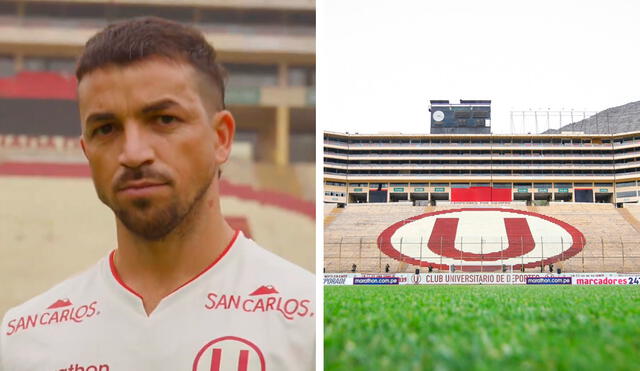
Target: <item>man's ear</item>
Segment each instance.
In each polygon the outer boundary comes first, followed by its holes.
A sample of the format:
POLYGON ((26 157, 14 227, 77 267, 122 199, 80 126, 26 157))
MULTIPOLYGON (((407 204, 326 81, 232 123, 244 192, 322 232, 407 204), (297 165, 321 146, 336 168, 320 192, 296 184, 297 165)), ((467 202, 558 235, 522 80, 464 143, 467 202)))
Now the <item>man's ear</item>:
POLYGON ((86 151, 84 138, 81 134, 80 138, 79 138, 82 150, 85 157, 86 158, 88 159, 86 151))
POLYGON ((214 154, 216 162, 219 165, 225 163, 229 158, 235 133, 235 120, 230 112, 226 110, 223 110, 216 113, 213 120, 215 137, 216 137, 216 146, 214 154))

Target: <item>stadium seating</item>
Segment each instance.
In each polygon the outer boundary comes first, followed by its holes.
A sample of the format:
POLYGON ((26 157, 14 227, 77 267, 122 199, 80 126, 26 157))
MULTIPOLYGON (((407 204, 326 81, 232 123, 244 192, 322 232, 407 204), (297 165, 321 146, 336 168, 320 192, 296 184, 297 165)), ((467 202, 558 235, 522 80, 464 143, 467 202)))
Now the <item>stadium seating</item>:
POLYGON ((338 214, 339 214, 345 209, 343 208, 338 208, 333 205, 334 204, 325 204, 324 211, 324 226, 328 226, 329 225, 334 221, 338 214))
MULTIPOLYGON (((585 248, 574 257, 555 263, 555 267, 567 272, 592 272, 601 271, 624 272, 640 272, 640 233, 621 209, 617 209, 611 204, 553 203, 549 206, 503 205, 499 207, 539 213, 563 221, 577 228, 585 236, 585 248)), ((412 272, 417 266, 390 258, 378 249, 377 238, 384 229, 399 221, 428 212, 458 209, 462 207, 497 207, 491 204, 466 206, 455 204, 431 207, 384 204, 349 204, 340 214, 330 212, 331 223, 325 223, 325 268, 327 272, 350 271, 353 264, 357 264, 357 272, 381 272, 388 263, 392 272, 412 272)), ((640 215, 640 206, 636 209, 629 209, 631 214, 640 215)), ((527 271, 535 272, 541 269, 538 267, 527 267, 527 271)))
POLYGON ((640 245, 636 242, 640 234, 635 229, 612 204, 581 204, 563 203, 557 204, 553 203, 549 206, 536 207, 534 211, 562 220, 578 228, 584 235, 587 242, 582 252, 577 256, 565 262, 565 270, 572 271, 640 271, 640 260, 632 258, 632 256, 640 256, 640 245), (628 256, 623 262, 623 254, 628 256))
MULTIPOLYGON (((297 198, 311 202, 315 202, 315 192, 308 191, 315 188, 315 165, 311 163, 295 163, 291 165, 281 166, 242 159, 231 158, 223 169, 223 178, 239 184, 249 184, 258 189, 288 194, 297 198)), ((0 164, 30 162, 35 162, 73 164, 87 164, 81 149, 79 137, 47 136, 5 135, 0 134, 0 152, 2 156, 0 164)))

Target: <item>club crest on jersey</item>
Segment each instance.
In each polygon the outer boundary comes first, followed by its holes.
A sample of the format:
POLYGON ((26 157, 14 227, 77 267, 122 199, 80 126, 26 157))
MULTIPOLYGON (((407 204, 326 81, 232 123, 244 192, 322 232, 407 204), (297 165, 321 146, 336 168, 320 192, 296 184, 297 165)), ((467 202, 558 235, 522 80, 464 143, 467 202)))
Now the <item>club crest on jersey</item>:
POLYGON ((210 292, 207 296, 208 301, 205 305, 206 310, 228 310, 243 311, 249 313, 258 313, 275 312, 279 313, 288 320, 293 320, 297 318, 310 317, 314 315, 311 311, 310 305, 311 301, 307 299, 287 298, 282 296, 274 286, 270 285, 262 285, 250 293, 246 296, 233 294, 221 294, 210 292))
POLYGON ((265 357, 259 347, 252 342, 243 338, 232 336, 225 336, 213 340, 204 345, 197 354, 192 367, 192 371, 211 371, 232 370, 255 371, 266 371, 266 365, 265 357))
POLYGON ((57 300, 47 307, 43 312, 22 316, 9 320, 7 324, 8 328, 5 335, 9 336, 21 331, 34 328, 68 322, 75 323, 81 323, 85 320, 93 317, 99 314, 96 307, 98 301, 94 301, 88 304, 78 305, 74 305, 69 298, 57 300))

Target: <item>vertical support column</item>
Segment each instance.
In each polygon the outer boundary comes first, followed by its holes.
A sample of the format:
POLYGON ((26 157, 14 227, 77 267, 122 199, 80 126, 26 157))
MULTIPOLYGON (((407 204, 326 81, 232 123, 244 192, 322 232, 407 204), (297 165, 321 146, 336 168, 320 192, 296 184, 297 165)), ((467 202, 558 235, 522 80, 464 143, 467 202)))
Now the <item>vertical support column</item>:
MULTIPOLYGON (((541 254, 541 272, 544 272, 544 247, 543 240, 542 236, 540 236, 541 254)), ((534 243, 535 245, 535 242, 534 243)))
POLYGON ((622 273, 626 272, 625 271, 625 264, 624 247, 624 243, 622 239, 622 236, 620 236, 621 249, 622 259, 622 273))
MULTIPOLYGON (((404 267, 402 263, 404 263, 404 258, 402 254, 402 249, 403 237, 401 237, 400 240, 400 249, 399 249, 401 257, 401 268, 404 269, 404 267)), ((400 272, 400 270, 397 271, 400 272)))
POLYGON ((278 64, 278 86, 280 87, 284 87, 288 86, 288 66, 286 62, 282 62, 278 64))
POLYGON ((343 239, 343 237, 341 237, 339 245, 338 260, 338 268, 337 272, 341 272, 341 251, 343 239))
POLYGON ((501 258, 500 256, 501 262, 501 272, 502 270, 504 265, 503 252, 503 240, 501 235, 500 238, 500 250, 501 258))
POLYGON ((362 266, 363 268, 362 261, 362 237, 360 237, 359 242, 359 248, 358 263, 358 267, 359 265, 362 272, 362 266))
MULTIPOLYGON (((462 269, 464 265, 463 264, 463 251, 464 247, 463 242, 463 238, 461 235, 460 242, 460 264, 459 268, 460 272, 464 271, 462 269)), ((453 241, 454 245, 455 247, 455 241, 453 241)))
POLYGON ((484 258, 483 253, 483 239, 481 236, 480 242, 480 246, 481 262, 481 272, 483 272, 483 262, 484 258))
POLYGON ((602 264, 602 272, 605 272, 605 259, 604 246, 604 242, 602 237, 601 236, 601 240, 602 264))
POLYGON ((560 267, 564 273, 565 270, 564 267, 564 248, 563 239, 561 235, 560 239, 561 247, 561 252, 560 267))
POLYGON ((581 241, 582 251, 581 249, 582 255, 582 272, 584 273, 585 271, 584 251, 585 250, 584 241, 584 240, 581 236, 581 241))
POLYGON ((17 13, 18 19, 21 25, 24 24, 25 20, 25 10, 26 2, 22 1, 19 1, 17 4, 17 13))
POLYGON ((387 183, 387 188, 386 203, 389 203, 390 201, 391 185, 390 187, 391 182, 387 183))
POLYGON ((290 129, 290 109, 286 106, 278 106, 276 109, 275 141, 274 163, 278 165, 287 165, 289 162, 289 151, 290 129))
POLYGON ((347 179, 345 179, 345 187, 344 191, 345 199, 345 204, 348 204, 349 202, 349 183, 347 179))
POLYGON ((196 8, 193 9, 192 17, 193 16, 192 20, 194 24, 197 24, 201 22, 202 18, 202 16, 201 9, 196 7, 196 8))
POLYGON ((379 256, 379 272, 382 273, 382 248, 378 248, 379 256))
POLYGON ((524 249, 523 242, 523 238, 521 235, 521 268, 521 272, 524 272, 524 249))
POLYGON ((440 244, 440 270, 442 270, 443 260, 443 254, 442 256, 443 250, 443 243, 442 239, 443 237, 441 235, 440 244))
POLYGON ((265 118, 263 124, 258 127, 258 136, 256 146, 256 158, 258 161, 262 161, 270 163, 275 163, 276 141, 276 122, 277 110, 274 108, 269 108, 267 118, 265 118))

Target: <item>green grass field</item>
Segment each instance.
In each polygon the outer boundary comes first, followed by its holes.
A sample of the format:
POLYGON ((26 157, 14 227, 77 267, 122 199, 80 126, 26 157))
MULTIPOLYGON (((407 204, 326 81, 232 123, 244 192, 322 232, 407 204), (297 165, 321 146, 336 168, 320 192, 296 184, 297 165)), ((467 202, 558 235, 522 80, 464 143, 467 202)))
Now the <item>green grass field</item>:
POLYGON ((331 286, 325 287, 324 361, 326 370, 542 370, 627 370, 640 369, 640 286, 445 286, 402 286, 331 286))

